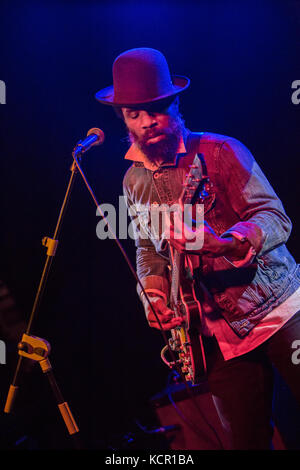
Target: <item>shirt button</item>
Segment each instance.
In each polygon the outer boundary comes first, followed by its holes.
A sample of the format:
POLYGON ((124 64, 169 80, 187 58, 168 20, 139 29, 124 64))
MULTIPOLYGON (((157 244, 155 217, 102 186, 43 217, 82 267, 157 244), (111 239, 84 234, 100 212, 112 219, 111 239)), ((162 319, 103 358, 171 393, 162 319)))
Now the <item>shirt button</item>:
POLYGON ((158 172, 155 172, 153 176, 156 180, 160 175, 158 172))

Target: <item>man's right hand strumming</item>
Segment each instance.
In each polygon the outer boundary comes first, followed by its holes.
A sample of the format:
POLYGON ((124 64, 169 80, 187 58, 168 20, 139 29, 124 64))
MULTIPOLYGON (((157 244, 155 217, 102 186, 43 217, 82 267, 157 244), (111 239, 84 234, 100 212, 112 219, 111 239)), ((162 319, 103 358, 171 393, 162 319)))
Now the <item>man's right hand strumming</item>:
POLYGON ((149 304, 146 300, 144 300, 146 317, 150 327, 158 329, 169 330, 181 325, 183 320, 179 317, 174 317, 174 311, 167 307, 165 300, 162 297, 157 296, 153 297, 149 297, 149 299, 157 316, 157 319, 149 304), (161 328, 158 321, 158 319, 161 324, 161 328))

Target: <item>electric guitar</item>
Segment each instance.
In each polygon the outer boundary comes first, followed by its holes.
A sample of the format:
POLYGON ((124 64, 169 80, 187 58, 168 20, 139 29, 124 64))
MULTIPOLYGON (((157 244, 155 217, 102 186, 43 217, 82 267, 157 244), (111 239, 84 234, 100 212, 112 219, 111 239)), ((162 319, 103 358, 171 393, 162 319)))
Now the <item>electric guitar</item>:
MULTIPOLYGON (((183 325, 171 330, 171 337, 169 340, 169 347, 167 345, 161 350, 161 358, 170 368, 174 365, 166 359, 166 351, 170 348, 175 352, 178 357, 177 361, 186 380, 196 384, 204 380, 206 372, 206 363, 201 331, 201 324, 202 310, 201 305, 195 294, 194 281, 192 275, 192 266, 190 257, 185 254, 181 254, 169 244, 172 279, 171 277, 170 304, 170 308, 175 312, 175 316, 181 316, 184 320, 183 325)), ((205 198, 209 196, 210 183, 208 177, 202 174, 202 169, 201 162, 198 155, 196 155, 185 182, 179 202, 182 208, 186 204, 194 204, 197 199, 198 203, 203 204, 205 198)))

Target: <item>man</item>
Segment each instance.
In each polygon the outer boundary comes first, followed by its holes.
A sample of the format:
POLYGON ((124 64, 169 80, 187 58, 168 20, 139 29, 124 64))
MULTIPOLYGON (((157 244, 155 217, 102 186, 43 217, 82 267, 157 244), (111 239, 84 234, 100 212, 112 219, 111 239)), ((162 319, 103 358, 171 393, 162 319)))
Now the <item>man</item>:
POLYGON ((180 325, 182 321, 169 307, 170 292, 169 253, 164 242, 164 232, 155 237, 147 225, 149 218, 144 208, 165 204, 169 206, 178 202, 194 154, 203 156, 203 175, 207 172, 210 182, 204 204, 205 222, 201 225, 204 235, 203 245, 189 251, 187 247, 188 226, 178 237, 176 223, 171 225, 168 240, 172 248, 191 259, 194 278, 198 280, 199 297, 203 300, 204 315, 202 319, 202 327, 205 338, 208 382, 223 425, 232 436, 232 449, 269 449, 272 437, 271 415, 272 411, 272 364, 277 367, 300 403, 300 380, 299 367, 291 359, 293 342, 300 338, 300 268, 285 246, 291 230, 291 223, 280 201, 249 151, 242 143, 230 137, 209 133, 193 133, 186 129, 178 108, 178 95, 189 86, 189 78, 171 75, 165 57, 158 51, 147 47, 127 51, 117 57, 113 65, 113 85, 98 92, 95 97, 102 103, 113 106, 126 124, 131 144, 125 158, 134 162, 124 177, 124 190, 131 214, 137 225, 137 274, 154 307, 155 315, 139 285, 138 292, 144 305, 150 327, 168 330, 180 325))

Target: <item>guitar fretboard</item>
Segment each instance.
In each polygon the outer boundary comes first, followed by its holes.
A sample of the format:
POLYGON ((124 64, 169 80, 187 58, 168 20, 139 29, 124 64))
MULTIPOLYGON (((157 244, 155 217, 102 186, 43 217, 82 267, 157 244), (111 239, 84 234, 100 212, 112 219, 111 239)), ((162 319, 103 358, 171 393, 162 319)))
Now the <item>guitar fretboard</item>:
MULTIPOLYGON (((196 153, 193 163, 190 167, 189 173, 186 178, 181 196, 179 202, 183 212, 185 203, 186 204, 191 204, 196 193, 200 185, 202 177, 202 172, 201 163, 199 158, 196 153)), ((180 274, 184 268, 184 264, 185 256, 180 254, 174 249, 170 245, 170 252, 172 272, 171 279, 171 288, 170 292, 171 296, 171 309, 172 307, 177 315, 177 310, 176 306, 178 302, 179 296, 180 274)), ((182 212, 181 217, 184 217, 182 212)))

